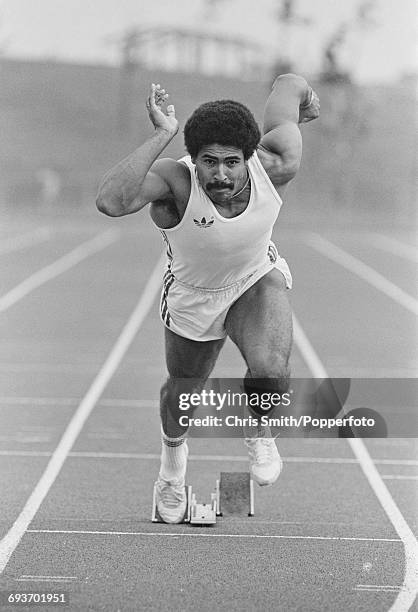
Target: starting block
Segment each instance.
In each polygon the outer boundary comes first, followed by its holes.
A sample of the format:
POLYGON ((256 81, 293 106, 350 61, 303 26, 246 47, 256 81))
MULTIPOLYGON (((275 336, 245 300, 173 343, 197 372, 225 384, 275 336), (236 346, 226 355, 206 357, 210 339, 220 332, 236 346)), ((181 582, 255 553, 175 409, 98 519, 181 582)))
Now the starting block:
POLYGON ((192 494, 190 510, 190 523, 197 525, 212 525, 216 524, 217 512, 217 492, 211 494, 211 503, 206 503, 200 504, 196 502, 195 494, 192 494))
MULTIPOLYGON (((217 517, 238 516, 254 516, 254 491, 253 482, 249 473, 241 472, 221 472, 220 479, 216 481, 215 491, 211 495, 211 501, 208 503, 198 503, 190 485, 185 486, 187 498, 187 507, 183 518, 182 523, 189 523, 193 525, 215 525, 217 517)), ((156 482, 153 491, 152 514, 152 522, 163 522, 158 512, 156 501, 156 482)))
POLYGON ((218 516, 254 516, 254 488, 252 480, 249 473, 243 472, 221 472, 220 479, 217 484, 218 496, 218 516))

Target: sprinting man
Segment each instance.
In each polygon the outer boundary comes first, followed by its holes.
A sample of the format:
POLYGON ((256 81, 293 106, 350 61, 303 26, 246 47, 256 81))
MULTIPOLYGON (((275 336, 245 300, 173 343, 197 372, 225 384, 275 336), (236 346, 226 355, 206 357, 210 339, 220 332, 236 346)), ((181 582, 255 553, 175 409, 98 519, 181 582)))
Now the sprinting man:
MULTIPOLYGON (((151 218, 162 234, 167 246, 167 263, 161 299, 161 318, 165 328, 166 363, 169 375, 161 390, 161 432, 162 442, 161 465, 156 488, 158 513, 166 523, 177 523, 183 520, 187 504, 184 486, 188 455, 187 428, 181 426, 175 416, 179 393, 184 390, 184 379, 198 379, 202 387, 209 376, 227 336, 237 345, 247 365, 244 387, 248 393, 285 392, 289 384, 289 360, 292 342, 292 319, 287 290, 291 288, 292 278, 286 261, 280 257, 271 237, 286 188, 299 169, 303 144, 298 124, 318 118, 320 99, 301 76, 286 74, 276 78, 265 108, 262 137, 252 113, 238 101, 222 100, 201 104, 187 121, 184 130, 185 145, 189 155, 179 160, 159 157, 178 131, 179 125, 173 104, 163 111, 168 95, 160 85, 152 85, 146 104, 155 132, 141 146, 106 174, 99 189, 97 207, 103 213, 116 217, 138 212, 150 203, 151 218)), ((245 439, 249 454, 251 476, 259 485, 271 485, 278 478, 283 463, 269 429, 259 424, 254 436, 245 439)))

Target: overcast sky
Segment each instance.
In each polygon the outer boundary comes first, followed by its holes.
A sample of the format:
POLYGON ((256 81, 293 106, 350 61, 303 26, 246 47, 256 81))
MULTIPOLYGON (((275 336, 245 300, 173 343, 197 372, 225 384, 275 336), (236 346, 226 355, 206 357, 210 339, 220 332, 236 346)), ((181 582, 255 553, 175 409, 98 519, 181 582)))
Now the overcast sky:
MULTIPOLYGON (((263 44, 268 54, 280 50, 282 38, 275 15, 282 0, 211 0, 218 8, 206 8, 210 3, 203 0, 0 0, 0 42, 5 55, 31 58, 52 57, 69 61, 96 63, 117 62, 116 46, 106 41, 109 35, 116 35, 129 26, 151 24, 196 27, 248 38, 263 44)), ((416 71, 416 11, 415 0, 368 0, 373 6, 370 15, 376 24, 365 30, 355 24, 356 9, 366 0, 296 0, 297 13, 311 21, 309 25, 294 27, 292 36, 286 45, 297 62, 298 71, 313 72, 319 69, 321 52, 327 39, 345 21, 352 25, 341 55, 345 64, 361 82, 393 81, 402 73, 416 71)))

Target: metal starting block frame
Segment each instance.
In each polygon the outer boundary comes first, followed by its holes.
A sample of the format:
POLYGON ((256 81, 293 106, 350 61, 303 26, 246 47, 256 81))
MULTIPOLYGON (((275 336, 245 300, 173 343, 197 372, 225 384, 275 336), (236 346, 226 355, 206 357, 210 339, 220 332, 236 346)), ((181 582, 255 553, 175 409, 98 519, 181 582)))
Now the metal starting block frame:
MULTIPOLYGON (((249 473, 243 472, 221 472, 220 479, 216 481, 215 491, 211 495, 211 501, 208 503, 198 503, 190 485, 186 485, 187 507, 182 523, 189 523, 193 525, 215 525, 217 517, 238 516, 254 516, 254 489, 253 482, 249 473)), ((153 491, 152 514, 152 522, 163 522, 158 512, 156 501, 156 482, 153 491)))
POLYGON ((197 503, 195 494, 192 494, 190 510, 190 523, 196 525, 212 525, 216 524, 218 500, 217 492, 211 494, 211 503, 197 503))

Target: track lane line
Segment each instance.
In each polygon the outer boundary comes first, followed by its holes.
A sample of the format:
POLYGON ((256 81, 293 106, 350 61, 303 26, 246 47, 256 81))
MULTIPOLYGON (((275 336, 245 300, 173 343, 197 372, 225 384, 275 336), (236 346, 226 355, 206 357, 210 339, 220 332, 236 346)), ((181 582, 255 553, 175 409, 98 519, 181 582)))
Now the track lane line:
POLYGON ((376 233, 369 233, 367 236, 367 243, 372 245, 374 247, 414 263, 418 263, 418 250, 415 246, 408 245, 396 239, 376 233))
POLYGON ((183 532, 132 532, 114 531, 72 530, 64 530, 28 529, 26 534, 53 534, 76 535, 87 535, 148 536, 171 537, 179 538, 180 537, 203 537, 226 538, 274 539, 314 540, 349 541, 381 542, 402 543, 402 540, 394 538, 374 538, 360 537, 338 536, 320 536, 275 534, 271 535, 263 534, 232 534, 209 532, 211 533, 201 531, 192 533, 183 532))
POLYGON ((386 474, 382 474, 381 476, 383 480, 399 480, 403 481, 414 480, 418 480, 418 476, 416 475, 400 475, 386 474))
POLYGON ((305 243, 324 256, 348 270, 393 300, 400 305, 414 314, 418 316, 418 300, 405 292, 374 269, 326 239, 317 234, 312 232, 305 235, 304 239, 305 243))
POLYGON ((4 312, 27 295, 44 284, 70 269, 88 257, 105 248, 114 242, 119 238, 120 232, 112 229, 108 230, 81 244, 65 255, 31 275, 8 292, 0 297, 0 312, 4 312))
POLYGON ((328 376, 326 371, 318 355, 309 340, 294 313, 293 316, 293 326, 295 343, 308 367, 315 378, 327 378, 328 376))
MULTIPOLYGON (((29 406, 34 408, 41 406, 63 406, 68 407, 79 404, 81 398, 73 397, 38 397, 8 396, 6 397, 0 397, 0 405, 5 404, 29 406)), ((150 400, 140 399, 103 398, 99 401, 98 406, 103 407, 121 408, 152 409, 159 408, 159 400, 149 399, 150 400)))
POLYGON ((21 512, 10 529, 0 542, 0 575, 4 570, 10 558, 23 536, 55 481, 77 438, 94 407, 119 365, 145 319, 161 287, 163 264, 165 260, 165 254, 162 254, 149 279, 135 308, 104 363, 66 428, 41 477, 31 494, 21 512))
POLYGON ((391 585, 358 585, 352 589, 358 592, 375 592, 373 593, 381 592, 390 593, 399 592, 402 588, 401 586, 391 585))
MULTIPOLYGON (((377 469, 362 439, 356 438, 346 438, 366 478, 387 516, 403 543, 405 555, 405 572, 402 590, 388 612, 405 612, 410 609, 414 602, 418 593, 418 541, 399 509, 377 469)), ((327 378, 327 372, 295 316, 294 317, 294 336, 295 342, 314 378, 327 378)))
POLYGON ((74 576, 49 576, 23 575, 15 579, 16 582, 58 582, 65 583, 74 581, 79 579, 74 576))
MULTIPOLYGON (((103 451, 99 452, 89 451, 73 451, 68 454, 68 458, 81 459, 91 459, 140 460, 153 460, 160 459, 160 454, 155 453, 117 452, 107 452, 103 451)), ((336 464, 347 465, 352 464, 357 465, 359 461, 355 458, 349 457, 321 457, 299 456, 282 456, 282 461, 289 463, 313 463, 336 464)), ((248 456, 234 455, 189 455, 188 461, 215 462, 229 462, 248 463, 248 456)), ((53 451, 0 450, 0 451, 0 457, 52 457, 53 451)), ((400 459, 374 459, 374 463, 378 465, 403 466, 418 467, 418 460, 400 459)), ((391 475, 382 476, 388 479, 391 475)), ((406 479, 415 478, 415 477, 405 477, 406 479)))
POLYGON ((0 255, 7 254, 24 249, 28 247, 33 246, 46 241, 51 237, 51 230, 47 227, 42 227, 33 231, 12 237, 2 241, 0 245, 0 255))

